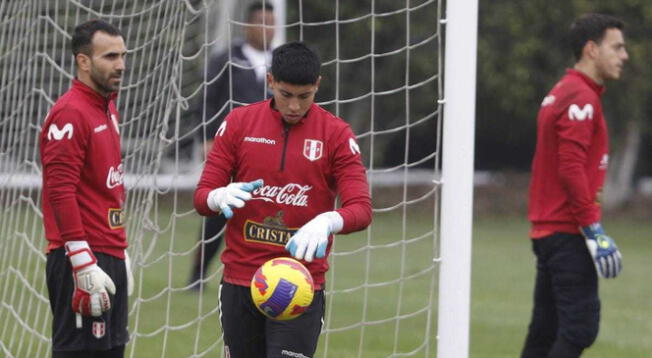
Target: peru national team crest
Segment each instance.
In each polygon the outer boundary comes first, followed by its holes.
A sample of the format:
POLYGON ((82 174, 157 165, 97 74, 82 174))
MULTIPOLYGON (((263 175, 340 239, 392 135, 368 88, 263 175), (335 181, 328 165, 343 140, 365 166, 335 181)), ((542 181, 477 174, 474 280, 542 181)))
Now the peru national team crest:
POLYGON ((323 153, 323 142, 321 141, 310 139, 306 139, 304 142, 303 154, 307 159, 311 161, 315 161, 321 158, 323 153))
POLYGON ((105 322, 103 321, 93 321, 92 326, 92 333, 95 338, 100 339, 105 336, 105 322))

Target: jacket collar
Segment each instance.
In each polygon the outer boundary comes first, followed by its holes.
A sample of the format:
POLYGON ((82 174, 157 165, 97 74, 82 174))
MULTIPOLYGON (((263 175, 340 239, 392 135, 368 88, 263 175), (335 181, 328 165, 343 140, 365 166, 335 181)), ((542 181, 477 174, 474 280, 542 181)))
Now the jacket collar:
POLYGON ((598 96, 602 95, 605 91, 606 87, 597 83, 587 75, 580 71, 571 68, 567 69, 567 71, 568 76, 569 75, 578 77, 590 87, 598 96))
POLYGON ((107 97, 105 97, 76 78, 74 78, 72 82, 72 89, 78 92, 83 94, 91 105, 100 107, 104 110, 108 105, 112 101, 117 97, 117 92, 112 93, 107 97))

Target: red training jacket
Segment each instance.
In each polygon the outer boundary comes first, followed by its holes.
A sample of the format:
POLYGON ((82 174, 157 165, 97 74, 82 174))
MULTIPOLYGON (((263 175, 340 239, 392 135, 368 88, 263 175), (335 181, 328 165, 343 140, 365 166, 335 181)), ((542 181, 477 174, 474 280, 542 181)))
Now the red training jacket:
MULTIPOLYGON (((272 108, 272 99, 235 109, 228 115, 217 131, 213 145, 194 196, 194 206, 202 216, 218 215, 207 207, 207 198, 210 191, 233 182, 247 182, 263 178, 264 186, 254 191, 244 208, 234 210, 234 216, 228 220, 225 233, 226 247, 222 255, 225 281, 237 285, 248 286, 257 268, 271 258, 291 255, 283 248, 288 240, 298 229, 317 215, 334 209, 336 196, 340 196, 341 208, 336 210, 343 217, 343 234, 363 229, 371 223, 371 203, 366 175, 354 134, 346 123, 314 103, 304 118, 294 126, 286 124, 279 112, 272 108)), ((327 257, 333 243, 330 236, 326 258, 315 259, 310 263, 303 261, 311 273, 317 289, 324 284, 324 274, 328 269, 327 257)))
POLYGON ((40 139, 40 152, 43 171, 42 203, 46 238, 49 242, 48 251, 63 246, 65 241, 86 240, 93 251, 105 253, 124 259, 124 250, 127 246, 124 224, 123 206, 125 197, 123 182, 124 174, 121 159, 118 113, 114 103, 115 95, 107 99, 78 80, 73 80, 71 89, 59 98, 49 113, 42 128, 40 139))
POLYGON ((532 224, 532 232, 554 232, 579 233, 578 226, 586 226, 601 219, 600 197, 608 163, 608 134, 600 99, 605 87, 596 83, 586 75, 576 70, 569 69, 566 74, 543 100, 537 119, 537 144, 533 162, 529 196, 529 219, 532 224))

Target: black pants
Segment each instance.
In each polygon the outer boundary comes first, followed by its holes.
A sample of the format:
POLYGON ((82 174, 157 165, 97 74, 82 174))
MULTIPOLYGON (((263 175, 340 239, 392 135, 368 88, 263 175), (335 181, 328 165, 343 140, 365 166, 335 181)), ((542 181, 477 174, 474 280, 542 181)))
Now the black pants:
POLYGON ((52 358, 120 358, 124 357, 125 346, 119 346, 112 349, 104 351, 93 351, 89 350, 81 351, 53 351, 52 358))
POLYGON ((51 308, 53 314, 52 329, 53 358, 82 356, 86 352, 95 351, 87 357, 121 357, 129 337, 127 329, 128 319, 127 274, 124 260, 105 254, 96 252, 97 265, 110 276, 116 287, 115 295, 109 294, 111 302, 111 309, 103 313, 101 317, 83 317, 81 329, 76 327, 76 318, 72 308, 71 302, 74 290, 74 285, 71 266, 63 248, 59 248, 47 254, 46 273, 48 291, 51 308))
POLYGON ((223 237, 220 233, 226 223, 226 218, 222 215, 205 217, 203 221, 203 229, 200 233, 200 237, 201 243, 197 250, 193 260, 191 275, 188 283, 194 286, 191 287, 198 289, 206 275, 207 268, 219 251, 223 237))
POLYGON ((578 234, 555 233, 547 237, 532 240, 534 253, 537 259, 537 269, 534 296, 534 306, 528 333, 521 357, 526 358, 572 358, 579 357, 584 349, 590 346, 595 340, 598 334, 600 315, 600 303, 598 295, 598 281, 596 271, 583 237, 578 234))
POLYGON ((298 317, 287 321, 276 321, 265 317, 255 306, 251 297, 250 288, 221 282, 219 303, 221 323, 224 335, 225 356, 233 358, 261 358, 312 357, 316 350, 325 310, 325 303, 323 290, 315 291, 313 301, 307 310, 298 317))

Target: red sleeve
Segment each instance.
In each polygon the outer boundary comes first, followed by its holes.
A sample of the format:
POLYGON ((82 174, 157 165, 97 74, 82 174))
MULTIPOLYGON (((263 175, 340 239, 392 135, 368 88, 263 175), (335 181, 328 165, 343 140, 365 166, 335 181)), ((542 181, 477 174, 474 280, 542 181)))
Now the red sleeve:
POLYGON ((88 139, 88 129, 82 115, 78 111, 65 108, 53 114, 45 129, 44 147, 42 151, 43 155, 42 161, 45 180, 43 184, 47 188, 49 201, 53 211, 55 221, 63 241, 76 240, 86 240, 86 234, 82 225, 80 211, 76 196, 82 168, 84 164, 86 150, 88 139))
POLYGON ((556 129, 559 139, 558 154, 559 162, 558 173, 560 180, 568 195, 572 214, 580 226, 585 226, 597 221, 598 211, 594 204, 590 193, 589 184, 586 172, 587 152, 592 143, 595 123, 594 116, 598 121, 600 107, 595 97, 580 93, 568 102, 556 123, 556 129))
POLYGON ((208 155, 202 174, 194 194, 194 207, 200 215, 207 216, 217 215, 217 213, 211 210, 207 204, 207 198, 209 193, 214 189, 228 185, 230 183, 236 158, 236 151, 234 139, 236 135, 235 123, 236 123, 234 112, 231 112, 225 119, 217 130, 211 150, 208 155))
POLYGON ((331 160, 338 193, 342 207, 336 210, 343 217, 343 228, 339 233, 344 234, 364 229, 371 223, 372 215, 371 202, 365 167, 362 165, 360 150, 354 135, 349 126, 346 126, 336 139, 336 145, 331 160))

